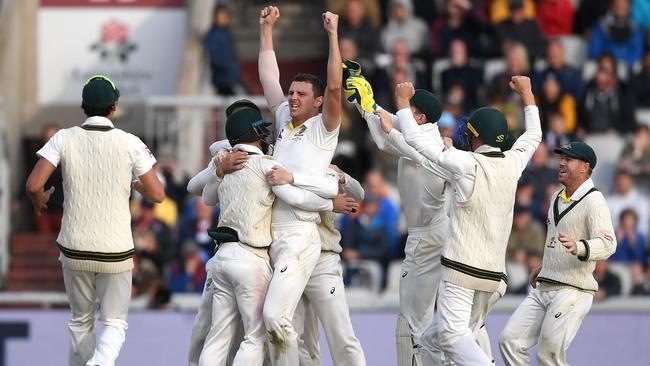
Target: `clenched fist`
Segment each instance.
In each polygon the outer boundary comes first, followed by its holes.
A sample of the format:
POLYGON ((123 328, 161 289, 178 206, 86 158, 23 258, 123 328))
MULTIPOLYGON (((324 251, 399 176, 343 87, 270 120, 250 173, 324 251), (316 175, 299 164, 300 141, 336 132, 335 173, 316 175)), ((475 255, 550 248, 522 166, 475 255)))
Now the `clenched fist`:
POLYGON ((404 82, 396 85, 395 90, 395 94, 396 104, 398 109, 408 108, 410 104, 410 99, 414 96, 415 92, 414 85, 410 82, 404 82))
POLYGON ((335 34, 337 32, 339 15, 338 17, 338 15, 328 11, 322 14, 323 22, 324 27, 327 32, 331 34, 335 34))
POLYGON ((535 105, 534 97, 532 92, 531 81, 529 77, 523 76, 512 76, 511 80, 509 83, 510 88, 515 92, 521 96, 524 106, 535 105))
POLYGON ((260 25, 267 25, 271 27, 272 27, 280 16, 279 8, 274 6, 268 6, 261 10, 260 15, 259 21, 260 25))

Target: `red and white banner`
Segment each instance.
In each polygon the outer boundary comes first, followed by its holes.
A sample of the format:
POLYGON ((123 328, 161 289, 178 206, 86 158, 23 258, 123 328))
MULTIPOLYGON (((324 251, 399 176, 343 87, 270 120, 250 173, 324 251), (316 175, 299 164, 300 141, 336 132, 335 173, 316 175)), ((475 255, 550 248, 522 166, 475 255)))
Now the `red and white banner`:
POLYGON ((183 0, 41 0, 38 18, 38 99, 41 104, 79 104, 84 81, 94 74, 104 74, 113 79, 122 93, 123 100, 135 99, 153 95, 175 95, 178 77, 185 47, 186 13, 183 0))

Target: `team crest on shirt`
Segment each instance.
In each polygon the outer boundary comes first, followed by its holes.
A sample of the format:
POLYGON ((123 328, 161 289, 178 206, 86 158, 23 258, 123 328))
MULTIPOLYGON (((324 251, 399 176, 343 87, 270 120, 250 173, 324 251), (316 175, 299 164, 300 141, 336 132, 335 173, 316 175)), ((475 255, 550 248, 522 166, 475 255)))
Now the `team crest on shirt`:
POLYGON ((283 137, 284 136, 282 136, 285 129, 283 127, 282 131, 281 129, 276 140, 279 141, 281 141, 283 137))
POLYGON ((552 237, 549 241, 546 246, 548 248, 554 249, 557 243, 557 239, 556 237, 552 237))
POLYGON ((299 127, 298 126, 298 131, 293 135, 292 140, 295 141, 301 140, 305 133, 307 129, 307 128, 304 124, 299 127))

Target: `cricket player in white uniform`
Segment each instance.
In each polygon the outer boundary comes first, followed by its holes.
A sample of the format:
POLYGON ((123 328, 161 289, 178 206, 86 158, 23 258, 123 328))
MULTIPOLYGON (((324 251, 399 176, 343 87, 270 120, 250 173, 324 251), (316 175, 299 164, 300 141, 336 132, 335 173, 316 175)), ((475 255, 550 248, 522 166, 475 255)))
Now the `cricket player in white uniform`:
POLYGON ((165 198, 164 188, 152 168, 156 160, 145 145, 138 137, 115 128, 112 122, 120 94, 112 81, 105 76, 97 75, 87 80, 82 93, 82 107, 87 118, 81 126, 59 130, 37 154, 40 158, 27 181, 26 187, 37 214, 45 207, 54 189, 44 190, 44 185, 59 163, 62 168, 65 198, 62 226, 56 243, 59 247, 65 286, 72 314, 68 325, 70 334, 69 366, 92 365, 110 366, 114 365, 124 341, 127 327, 127 316, 130 302, 134 247, 131 231, 131 220, 129 201, 132 186, 146 198, 158 202, 165 198), (104 328, 97 340, 95 334, 95 316, 98 309, 104 328))
MULTIPOLYGON (((541 131, 539 115, 531 89, 529 77, 513 76, 510 87, 521 96, 524 107, 526 132, 519 137, 510 150, 502 152, 500 148, 507 140, 509 134, 505 118, 501 112, 492 108, 480 108, 472 114, 466 125, 466 143, 472 151, 464 151, 454 148, 447 142, 444 151, 432 137, 424 133, 411 118, 399 119, 401 129, 406 141, 419 152, 453 174, 452 187, 456 203, 451 216, 451 231, 442 253, 442 280, 439 290, 436 317, 422 339, 422 345, 436 352, 443 351, 445 359, 460 365, 491 365, 492 361, 477 343, 476 336, 492 306, 505 293, 507 277, 505 273, 505 251, 512 221, 516 187, 520 176, 541 140, 541 131)), ((411 82, 397 85, 398 106, 406 106, 414 91, 411 82)))
MULTIPOLYGON (((292 172, 312 176, 321 176, 325 174, 337 144, 341 113, 341 87, 342 79, 341 60, 337 37, 338 16, 329 12, 323 13, 323 23, 328 35, 329 42, 328 75, 327 86, 323 97, 317 77, 305 74, 297 74, 290 87, 287 101, 279 82, 279 72, 273 49, 273 26, 280 14, 276 7, 266 7, 260 13, 260 51, 258 64, 260 79, 268 104, 275 115, 277 136, 274 148, 274 157, 292 172), (323 112, 319 113, 321 105, 323 112)), ((276 200, 273 207, 272 224, 273 243, 270 253, 274 266, 274 273, 268 290, 263 313, 268 335, 271 360, 274 365, 298 365, 297 337, 292 325, 292 317, 308 281, 320 257, 320 238, 317 227, 320 220, 319 213, 297 209, 282 200, 276 200)))
MULTIPOLYGON (((251 107, 232 113, 226 124, 226 132, 232 146, 248 153, 250 157, 241 170, 225 175, 219 169, 203 190, 203 198, 206 203, 212 205, 220 202, 221 212, 219 226, 216 230, 211 230, 211 234, 220 244, 216 254, 207 265, 209 274, 206 289, 214 295, 211 325, 199 361, 199 365, 226 364, 231 343, 239 341, 235 338, 235 330, 241 317, 244 329, 244 336, 232 365, 262 365, 264 360, 266 333, 261 315, 265 295, 272 273, 268 255, 268 248, 271 243, 271 209, 274 199, 273 193, 296 207, 308 210, 323 210, 332 209, 332 201, 318 197, 314 194, 289 185, 268 186, 266 176, 278 163, 262 152, 262 140, 268 133, 265 127, 270 124, 263 121, 260 113, 251 107)), ((337 187, 337 178, 331 180, 331 184, 320 182, 321 186, 331 185, 337 187)))
MULTIPOLYGON (((340 243, 341 235, 334 225, 335 212, 331 211, 320 212, 321 221, 318 227, 321 243, 321 251, 319 260, 305 288, 304 295, 308 300, 300 308, 304 313, 294 315, 294 324, 299 323, 303 331, 301 335, 302 341, 300 365, 304 366, 320 364, 318 344, 319 330, 314 316, 320 319, 327 339, 334 365, 341 366, 345 365, 362 366, 366 364, 364 354, 359 341, 355 335, 349 315, 349 311, 343 281, 340 254, 342 250, 340 243), (312 311, 307 307, 313 307, 312 311)), ((358 181, 343 172, 337 166, 331 166, 337 173, 340 194, 353 198, 356 201, 362 201, 364 196, 363 188, 358 181)), ((291 173, 283 169, 277 169, 277 174, 271 184, 287 184, 293 181, 291 173)), ((340 213, 346 211, 334 210, 340 213)))
MULTIPOLYGON (((389 113, 371 101, 372 90, 369 84, 358 77, 348 77, 346 81, 346 96, 351 92, 364 93, 357 101, 357 106, 366 121, 373 140, 381 150, 399 158, 398 163, 398 186, 403 209, 408 227, 408 234, 399 288, 400 311, 397 322, 396 333, 398 366, 424 365, 426 361, 421 357, 420 340, 422 334, 433 318, 435 298, 440 280, 440 259, 449 224, 449 220, 445 207, 445 181, 451 181, 452 177, 451 173, 425 158, 406 142, 400 132, 393 127, 398 117, 389 113), (370 111, 363 108, 373 105, 370 111)), ((399 113, 403 113, 402 118, 411 117, 422 131, 441 142, 441 138, 436 123, 441 114, 442 107, 438 99, 430 92, 419 89, 399 113)), ((355 72, 360 73, 359 66, 355 72)))
POLYGON ((595 188, 590 176, 597 163, 596 155, 590 146, 582 142, 572 142, 554 150, 559 155, 559 182, 565 187, 553 195, 548 213, 548 225, 542 266, 531 273, 531 284, 534 289, 514 312, 500 336, 500 350, 506 365, 530 365, 528 350, 538 344, 537 357, 540 366, 567 366, 566 353, 581 324, 591 307, 594 293, 598 290, 598 285, 593 276, 596 261, 605 260, 614 253, 617 245, 610 213, 603 195, 595 188))

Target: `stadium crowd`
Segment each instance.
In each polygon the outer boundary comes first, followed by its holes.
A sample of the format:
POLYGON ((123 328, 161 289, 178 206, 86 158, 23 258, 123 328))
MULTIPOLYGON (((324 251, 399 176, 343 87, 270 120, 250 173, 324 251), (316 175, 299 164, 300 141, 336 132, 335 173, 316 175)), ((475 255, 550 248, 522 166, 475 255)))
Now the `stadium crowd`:
MULTIPOLYGON (((517 137, 523 127, 522 101, 507 88, 511 75, 530 75, 542 118, 543 140, 519 182, 512 230, 507 255, 510 293, 526 294, 528 290, 528 272, 541 264, 549 199, 558 186, 558 165, 552 149, 574 140, 588 140, 598 155, 596 185, 607 197, 619 244, 615 254, 607 261, 598 264, 595 275, 601 286, 597 299, 615 295, 650 295, 649 227, 650 223, 650 118, 636 112, 650 106, 650 3, 645 0, 345 0, 329 0, 328 8, 342 15, 339 32, 342 58, 358 60, 373 87, 378 105, 395 112, 393 87, 399 82, 412 81, 419 88, 431 90, 442 100, 445 111, 438 123, 442 135, 452 136, 459 121, 481 105, 495 106, 505 112, 511 132, 517 137)), ((206 230, 217 223, 220 209, 209 207, 186 192, 187 180, 170 154, 159 150, 158 172, 164 179, 168 199, 159 204, 136 199, 132 202, 133 232, 137 254, 133 294, 148 296, 151 307, 163 307, 174 292, 202 292, 206 274, 204 264, 211 256, 214 245, 206 230)), ((384 283, 391 263, 403 257, 406 229, 395 184, 397 160, 378 150, 371 140, 366 125, 353 106, 343 100, 344 112, 339 142, 333 163, 363 183, 367 194, 358 213, 340 218, 339 227, 342 234, 343 258, 349 265, 363 259, 380 263, 384 283)), ((242 77, 230 31, 228 7, 221 3, 215 11, 215 24, 205 38, 206 53, 211 61, 215 93, 229 95, 246 92, 247 88, 237 86, 242 77), (225 49, 228 57, 217 55, 225 49)), ((56 228, 43 222, 45 214, 35 226, 40 232, 56 228)), ((346 277, 353 284, 358 283, 353 272, 346 277)), ((56 204, 49 208, 56 215, 56 204)))

